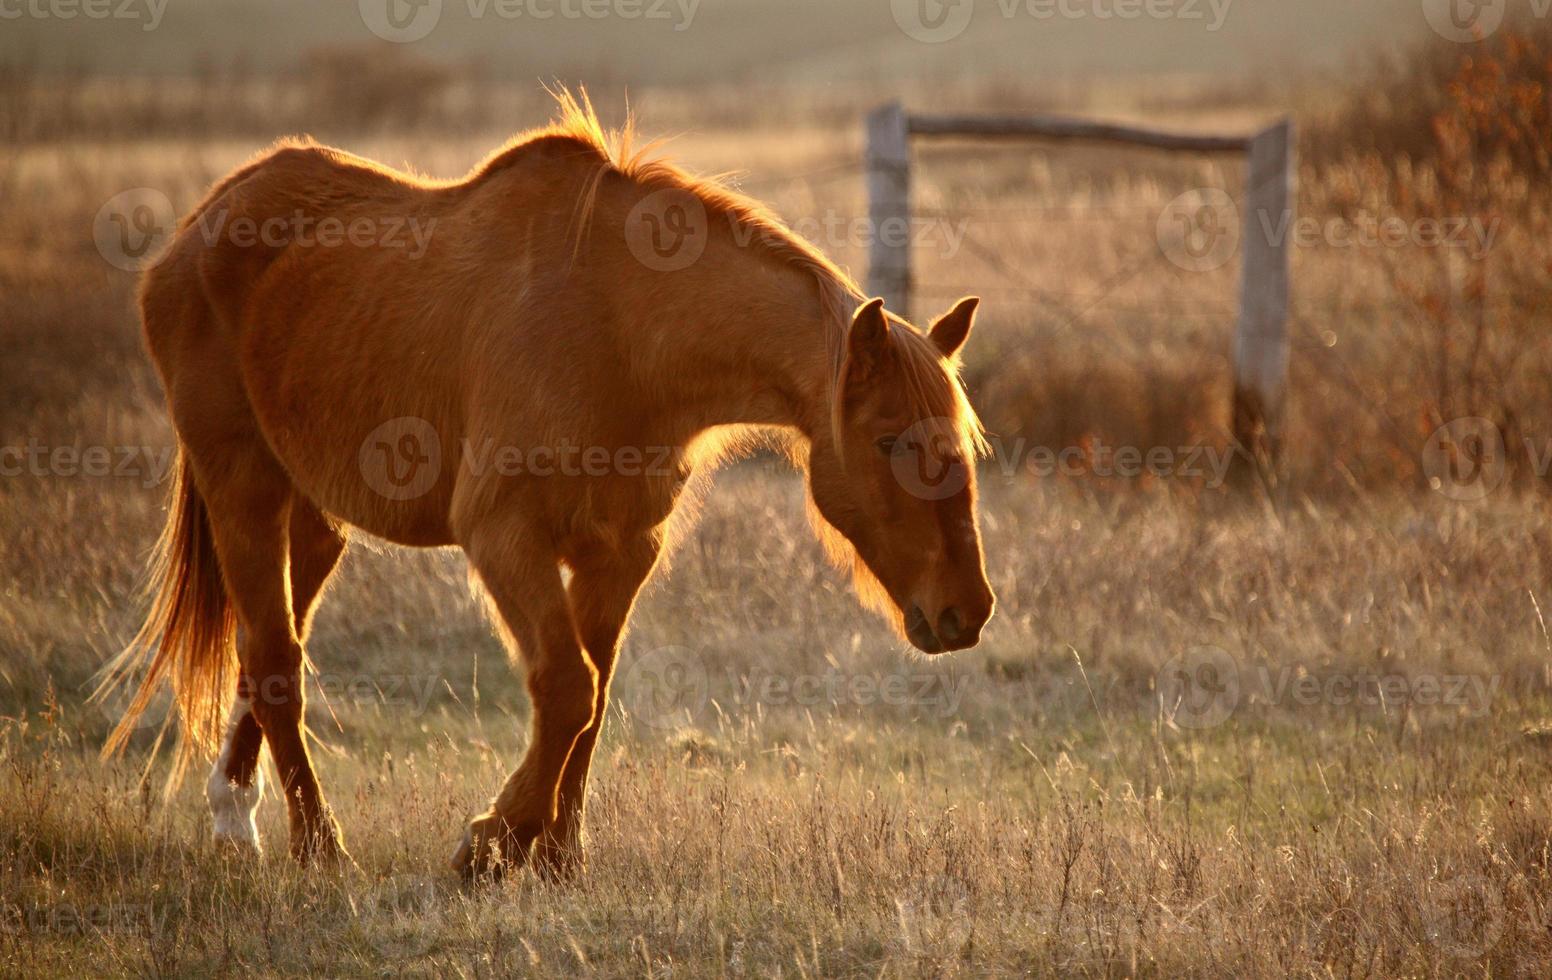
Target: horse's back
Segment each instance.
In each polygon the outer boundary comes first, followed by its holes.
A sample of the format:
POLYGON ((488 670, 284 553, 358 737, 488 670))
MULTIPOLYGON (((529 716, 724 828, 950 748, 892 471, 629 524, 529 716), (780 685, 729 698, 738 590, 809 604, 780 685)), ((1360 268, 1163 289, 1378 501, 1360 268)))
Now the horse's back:
MULTIPOLYGON (((608 439, 592 425, 599 407, 580 397, 591 391, 621 391, 595 375, 607 357, 600 318, 583 290, 563 289, 580 168, 575 144, 558 141, 499 158, 480 182, 430 185, 319 145, 283 145, 221 183, 183 225, 167 256, 148 274, 143 292, 148 345, 168 381, 197 387, 206 406, 212 384, 239 394, 269 447, 302 492, 327 512, 390 540, 427 545, 450 543, 458 480, 489 483, 490 476, 459 467, 466 450, 525 443, 563 406, 569 432, 547 434, 563 441, 608 439), (392 482, 427 464, 440 467, 436 479, 402 486, 392 482)), ((505 492, 540 493, 521 480, 501 480, 505 492)))

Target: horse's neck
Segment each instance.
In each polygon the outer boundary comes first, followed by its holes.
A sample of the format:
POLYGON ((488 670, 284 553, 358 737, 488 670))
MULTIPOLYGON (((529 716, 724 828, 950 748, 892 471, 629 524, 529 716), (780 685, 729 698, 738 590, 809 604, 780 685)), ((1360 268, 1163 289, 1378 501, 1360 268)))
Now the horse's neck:
POLYGON ((734 424, 793 427, 809 438, 828 431, 830 376, 833 365, 834 339, 828 335, 820 288, 813 273, 778 257, 742 249, 732 249, 715 281, 723 284, 721 295, 687 296, 684 316, 657 319, 654 328, 673 332, 678 353, 665 379, 691 430, 734 424))

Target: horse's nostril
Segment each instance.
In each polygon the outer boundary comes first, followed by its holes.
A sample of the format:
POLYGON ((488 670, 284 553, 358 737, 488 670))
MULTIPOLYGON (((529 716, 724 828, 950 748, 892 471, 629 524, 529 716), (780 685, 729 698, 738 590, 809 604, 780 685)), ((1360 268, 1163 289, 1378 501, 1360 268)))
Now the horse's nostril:
POLYGON ((914 645, 924 652, 933 653, 943 652, 944 647, 939 638, 934 634, 927 616, 918 605, 913 604, 906 614, 904 623, 907 636, 914 645))
POLYGON ((964 625, 963 618, 958 609, 953 606, 940 613, 937 632, 940 638, 948 642, 953 642, 960 637, 964 625))

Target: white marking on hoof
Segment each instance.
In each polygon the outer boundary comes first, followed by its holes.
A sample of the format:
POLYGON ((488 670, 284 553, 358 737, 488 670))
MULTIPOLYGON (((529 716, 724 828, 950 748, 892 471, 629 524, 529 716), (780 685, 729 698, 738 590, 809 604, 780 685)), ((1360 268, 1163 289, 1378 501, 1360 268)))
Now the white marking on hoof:
POLYGON ((214 820, 214 836, 217 841, 250 846, 255 850, 261 849, 255 818, 258 804, 263 793, 265 777, 262 766, 255 764, 251 785, 243 786, 228 777, 227 772, 239 724, 252 710, 248 699, 239 697, 231 710, 222 749, 207 781, 206 795, 214 820))

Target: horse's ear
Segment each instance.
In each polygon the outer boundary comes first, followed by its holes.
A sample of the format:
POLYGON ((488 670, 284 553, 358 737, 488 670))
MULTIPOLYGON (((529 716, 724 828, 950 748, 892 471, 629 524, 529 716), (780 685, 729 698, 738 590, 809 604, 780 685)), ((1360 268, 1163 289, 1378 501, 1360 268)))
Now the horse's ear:
POLYGON ((952 358, 963 346, 972 328, 976 311, 980 301, 978 297, 971 296, 962 299, 950 310, 932 324, 929 333, 935 345, 945 358, 952 358))
POLYGON ((884 312, 884 300, 876 297, 856 310, 847 340, 847 371, 850 376, 863 377, 877 374, 891 355, 892 343, 889 324, 884 312))

